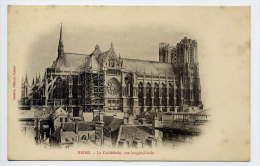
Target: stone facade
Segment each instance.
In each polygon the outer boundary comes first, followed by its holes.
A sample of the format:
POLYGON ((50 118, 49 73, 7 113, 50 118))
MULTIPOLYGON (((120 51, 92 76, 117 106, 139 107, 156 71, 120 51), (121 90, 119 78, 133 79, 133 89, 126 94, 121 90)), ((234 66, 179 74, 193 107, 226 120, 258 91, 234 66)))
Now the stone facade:
POLYGON ((124 114, 121 116, 125 119, 125 123, 134 121, 134 119, 141 118, 149 112, 155 115, 159 112, 185 112, 190 107, 203 107, 201 100, 201 92, 199 70, 197 46, 197 41, 185 37, 174 46, 166 43, 159 43, 159 61, 151 61, 123 58, 117 54, 112 43, 108 51, 101 51, 100 47, 96 45, 94 51, 90 54, 82 54, 65 52, 62 36, 62 28, 61 26, 58 48, 58 56, 51 66, 46 68, 44 75, 42 78, 38 74, 30 86, 27 78, 23 81, 22 88, 22 96, 21 100, 22 104, 57 107, 63 106, 63 108, 75 117, 83 116, 83 112, 93 112, 95 111, 114 114, 124 114))

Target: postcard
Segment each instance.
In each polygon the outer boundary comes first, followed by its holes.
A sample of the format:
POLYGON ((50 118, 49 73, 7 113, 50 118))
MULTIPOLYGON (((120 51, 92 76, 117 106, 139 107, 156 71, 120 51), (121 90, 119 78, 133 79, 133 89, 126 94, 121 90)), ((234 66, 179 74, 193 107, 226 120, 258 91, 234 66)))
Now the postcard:
POLYGON ((8 160, 112 160, 135 161, 250 161, 250 7, 246 6, 69 6, 37 6, 9 5, 8 10, 8 149, 8 160))

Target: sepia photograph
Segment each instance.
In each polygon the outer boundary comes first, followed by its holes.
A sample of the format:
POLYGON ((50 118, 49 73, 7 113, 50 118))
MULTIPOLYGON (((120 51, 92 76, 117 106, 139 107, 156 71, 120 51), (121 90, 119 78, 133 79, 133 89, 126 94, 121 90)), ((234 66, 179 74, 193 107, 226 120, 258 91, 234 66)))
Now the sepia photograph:
POLYGON ((8 45, 8 111, 7 138, 8 160, 106 160, 141 161, 250 161, 250 7, 246 6, 86 6, 63 6, 55 5, 35 6, 9 5, 7 17, 8 45))

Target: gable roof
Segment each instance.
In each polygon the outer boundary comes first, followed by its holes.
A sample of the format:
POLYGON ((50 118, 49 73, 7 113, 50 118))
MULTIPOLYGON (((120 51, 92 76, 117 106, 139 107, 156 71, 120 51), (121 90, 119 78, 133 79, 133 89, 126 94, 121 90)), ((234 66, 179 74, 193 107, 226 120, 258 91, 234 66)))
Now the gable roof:
POLYGON ((61 57, 58 57, 54 62, 52 66, 53 67, 58 68, 62 70, 79 71, 81 69, 85 62, 87 62, 89 58, 89 55, 84 54, 72 53, 63 53, 65 54, 61 57))
POLYGON ((102 64, 103 63, 108 59, 110 58, 111 59, 117 59, 117 55, 114 50, 113 44, 111 42, 111 46, 110 49, 104 52, 99 52, 98 56, 97 57, 98 62, 102 64))
POLYGON ((165 75, 165 74, 169 75, 173 75, 173 68, 172 64, 166 63, 160 63, 162 62, 144 60, 134 59, 123 58, 123 68, 127 71, 134 72, 138 74, 143 74, 144 72, 147 73, 155 75, 165 75))

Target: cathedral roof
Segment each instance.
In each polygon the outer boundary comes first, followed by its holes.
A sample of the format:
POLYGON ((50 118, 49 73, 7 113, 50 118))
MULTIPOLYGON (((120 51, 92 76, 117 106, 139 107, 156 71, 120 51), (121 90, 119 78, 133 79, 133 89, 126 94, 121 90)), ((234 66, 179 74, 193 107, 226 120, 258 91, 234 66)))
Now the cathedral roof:
POLYGON ((134 72, 138 74, 149 73, 149 74, 151 73, 154 75, 165 75, 165 74, 169 75, 173 75, 173 69, 172 64, 162 63, 155 61, 151 61, 143 60, 133 59, 123 58, 123 68, 128 71, 134 72))
POLYGON ((64 56, 62 57, 58 57, 55 62, 54 60, 53 67, 58 68, 62 70, 67 70, 76 71, 80 69, 80 68, 84 63, 84 62, 88 61, 89 57, 90 56, 85 54, 71 53, 64 53, 64 56))
POLYGON ((77 66, 83 63, 88 60, 89 56, 89 55, 82 54, 70 53, 65 53, 65 63, 66 67, 72 67, 77 66))
POLYGON ((118 57, 114 50, 113 44, 112 43, 110 49, 104 52, 101 51, 98 45, 96 45, 94 50, 91 54, 87 55, 88 54, 68 53, 64 53, 64 55, 56 59, 53 64, 53 67, 58 68, 62 70, 69 71, 79 71, 87 69, 98 70, 100 70, 102 66, 108 59, 112 59, 120 61, 124 60, 123 61, 123 66, 122 66, 126 71, 133 72, 140 74, 147 73, 155 75, 173 75, 173 71, 172 64, 163 63, 155 61, 143 60, 134 59, 122 58, 118 57))
POLYGON ((54 62, 52 66, 53 67, 61 69, 61 70, 78 71, 86 69, 99 70, 101 65, 104 62, 109 58, 113 58, 116 59, 117 57, 112 44, 111 43, 111 48, 107 51, 103 52, 101 51, 99 46, 97 45, 96 45, 94 50, 91 54, 87 55, 88 54, 69 53, 64 53, 63 56, 58 57, 54 62))

